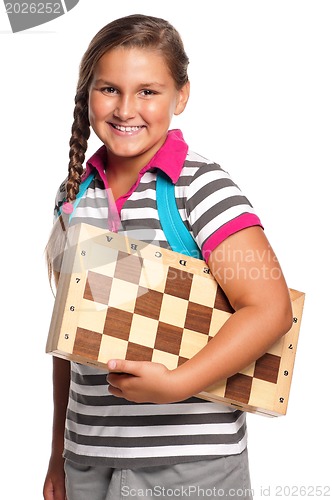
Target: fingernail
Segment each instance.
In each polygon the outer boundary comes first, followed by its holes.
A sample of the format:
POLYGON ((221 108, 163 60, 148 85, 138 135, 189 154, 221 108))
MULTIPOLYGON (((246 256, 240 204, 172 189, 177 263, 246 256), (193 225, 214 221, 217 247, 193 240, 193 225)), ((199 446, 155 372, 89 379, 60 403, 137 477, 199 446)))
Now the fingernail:
POLYGON ((109 368, 112 370, 116 368, 116 362, 115 360, 111 360, 109 363, 109 368))

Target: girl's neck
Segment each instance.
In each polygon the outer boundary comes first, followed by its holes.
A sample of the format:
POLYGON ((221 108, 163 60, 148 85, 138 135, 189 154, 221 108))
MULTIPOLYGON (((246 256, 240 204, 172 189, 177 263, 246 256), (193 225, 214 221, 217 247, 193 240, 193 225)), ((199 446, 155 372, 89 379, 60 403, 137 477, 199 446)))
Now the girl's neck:
POLYGON ((127 193, 137 180, 140 171, 150 162, 162 145, 162 141, 158 143, 152 148, 138 156, 130 157, 122 157, 114 156, 108 149, 107 154, 107 163, 105 171, 108 185, 112 190, 115 199, 127 193))
POLYGON ((108 185, 112 190, 115 200, 127 193, 137 180, 140 171, 146 164, 146 162, 142 160, 141 162, 137 161, 137 158, 120 158, 114 159, 109 157, 105 171, 108 185))

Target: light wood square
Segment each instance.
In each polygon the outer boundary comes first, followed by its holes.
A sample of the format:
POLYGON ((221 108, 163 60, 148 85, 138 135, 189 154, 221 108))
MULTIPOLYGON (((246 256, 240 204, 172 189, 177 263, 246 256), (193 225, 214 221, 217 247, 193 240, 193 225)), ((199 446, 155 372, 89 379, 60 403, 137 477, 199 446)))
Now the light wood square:
POLYGON ((116 249, 99 244, 93 240, 81 242, 79 256, 81 260, 81 265, 86 269, 92 270, 101 274, 104 274, 108 276, 113 276, 117 258, 118 252, 116 249), (81 252, 85 252, 84 257, 81 252))
POLYGON ((111 359, 125 359, 127 350, 128 342, 124 340, 111 337, 107 335, 103 335, 101 341, 100 349, 99 354, 98 361, 103 363, 107 363, 111 359))
POLYGON ((207 344, 208 336, 205 334, 194 332, 190 330, 184 329, 182 339, 180 351, 179 355, 186 358, 190 359, 196 354, 207 344))
POLYGON ((188 301, 170 295, 164 294, 161 307, 160 318, 159 318, 161 322, 168 323, 178 327, 183 328, 185 323, 188 305, 188 301))
POLYGON ((249 402, 249 404, 254 406, 261 407, 268 409, 268 408, 272 409, 273 408, 276 396, 277 386, 276 384, 271 383, 258 379, 254 378, 252 382, 252 387, 249 402))
POLYGON ((107 305, 96 303, 92 301, 83 299, 81 302, 80 307, 78 314, 78 318, 77 325, 79 327, 99 333, 103 333, 104 325, 107 312, 107 305))
POLYGON ((273 354, 277 356, 281 356, 283 352, 284 344, 284 343, 288 341, 284 338, 286 337, 282 337, 271 347, 269 348, 268 352, 269 354, 273 354))
POLYGON ((213 393, 213 397, 217 398, 221 397, 221 398, 225 396, 227 379, 216 383, 208 388, 200 394, 202 394, 207 395, 211 397, 211 393, 213 393))
POLYGON ((217 284, 214 279, 210 279, 206 277, 197 275, 193 275, 192 283, 189 301, 204 305, 208 307, 214 307, 215 297, 216 296, 217 284))
POLYGON ((93 257, 95 260, 93 270, 98 273, 106 276, 113 277, 114 275, 117 260, 118 251, 112 248, 106 247, 102 245, 98 245, 94 250, 93 254, 99 257, 93 257))
POLYGON ((164 364, 167 368, 171 370, 177 368, 178 362, 178 356, 173 354, 162 351, 155 349, 154 348, 152 359, 153 362, 164 364))
POLYGON ((158 261, 144 261, 140 277, 140 281, 139 284, 143 287, 158 291, 162 293, 164 292, 167 275, 168 267, 163 265, 158 261))
POLYGON ((223 325, 231 315, 231 313, 225 312, 220 310, 214 309, 212 313, 212 317, 211 319, 209 335, 213 337, 217 334, 223 325))
POLYGON ((109 306, 112 307, 124 310, 128 312, 133 312, 135 308, 135 304, 138 290, 138 285, 131 283, 127 282, 114 278, 112 284, 112 288, 110 294, 109 302, 109 306))
POLYGON ((247 367, 241 370, 239 373, 253 377, 255 369, 256 362, 255 364, 255 362, 253 363, 247 367))
POLYGON ((156 337, 158 325, 158 321, 150 318, 134 314, 132 320, 131 330, 129 338, 129 341, 137 344, 142 345, 153 348, 155 344, 156 337))

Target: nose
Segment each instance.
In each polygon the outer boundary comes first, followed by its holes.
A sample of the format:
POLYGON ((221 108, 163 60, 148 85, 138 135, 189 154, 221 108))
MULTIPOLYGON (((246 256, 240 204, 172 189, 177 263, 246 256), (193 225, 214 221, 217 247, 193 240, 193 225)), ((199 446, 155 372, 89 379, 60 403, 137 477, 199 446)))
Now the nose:
POLYGON ((118 101, 117 100, 117 105, 114 111, 114 116, 121 120, 122 121, 126 121, 130 119, 131 118, 135 117, 136 112, 135 107, 135 101, 133 97, 132 96, 124 95, 120 95, 118 101))

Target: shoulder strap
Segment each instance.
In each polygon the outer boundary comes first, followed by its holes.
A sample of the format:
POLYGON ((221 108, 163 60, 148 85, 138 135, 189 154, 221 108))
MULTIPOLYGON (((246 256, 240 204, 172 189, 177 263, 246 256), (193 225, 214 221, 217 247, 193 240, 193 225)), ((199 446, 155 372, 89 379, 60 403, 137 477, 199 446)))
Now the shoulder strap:
POLYGON ((179 213, 175 197, 175 186, 167 175, 158 170, 156 185, 157 209, 161 225, 169 244, 174 251, 202 259, 201 252, 199 248, 186 227, 179 213))
MULTIPOLYGON (((167 175, 158 170, 156 185, 157 209, 161 225, 169 244, 174 251, 187 255, 202 259, 201 251, 189 232, 180 216, 176 203, 175 194, 175 186, 167 175)), ((73 205, 73 211, 69 217, 70 221, 81 199, 95 176, 95 173, 91 173, 80 185, 79 192, 73 205)))

